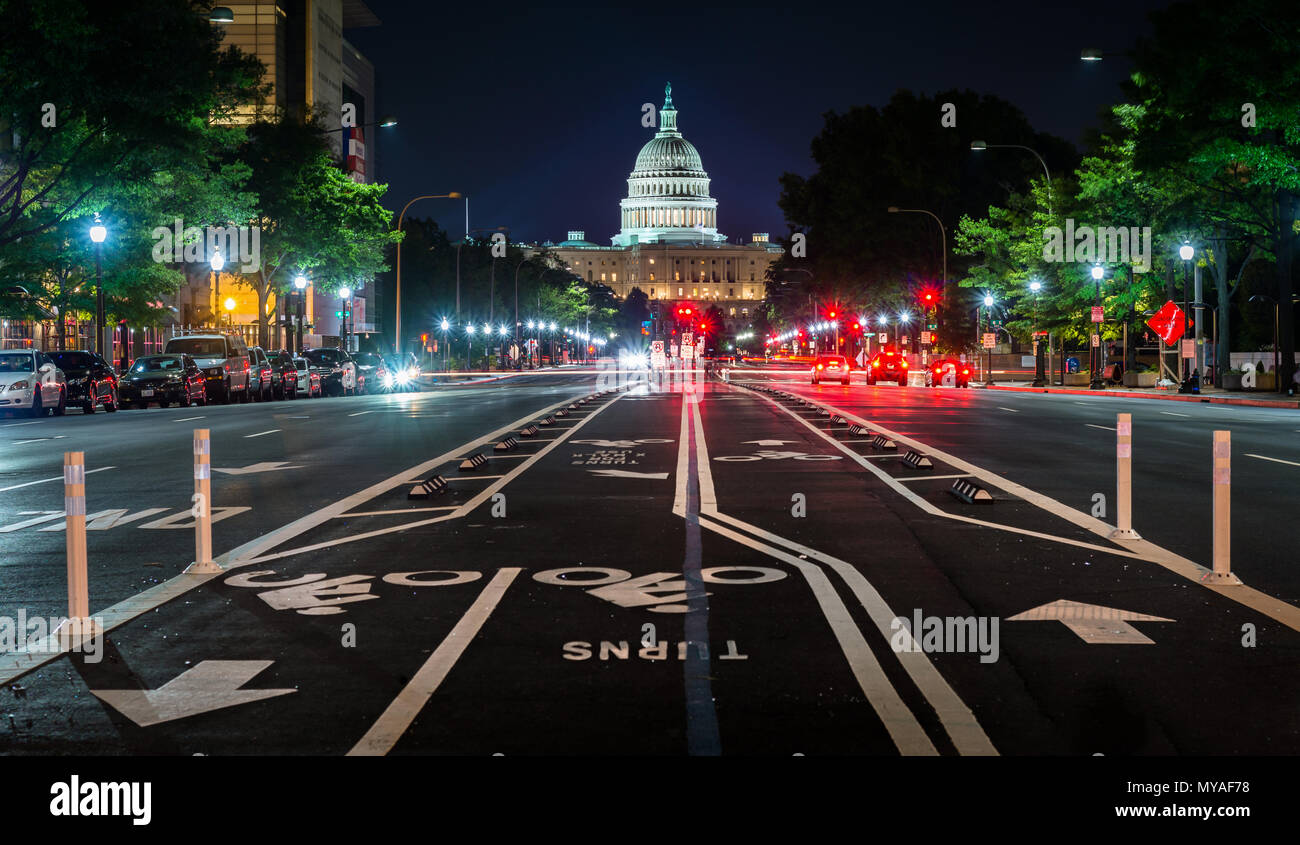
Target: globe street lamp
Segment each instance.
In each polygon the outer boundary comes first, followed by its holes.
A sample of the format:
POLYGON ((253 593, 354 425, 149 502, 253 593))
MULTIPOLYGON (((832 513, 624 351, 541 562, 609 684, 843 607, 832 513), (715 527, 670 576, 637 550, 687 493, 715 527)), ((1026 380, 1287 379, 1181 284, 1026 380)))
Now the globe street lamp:
POLYGON ((106 328, 105 299, 102 283, 101 258, 102 254, 102 245, 107 235, 106 227, 99 222, 97 214, 95 220, 89 231, 91 239, 95 245, 96 265, 97 313, 96 321, 97 334, 95 351, 102 355, 105 349, 106 328))
MULTIPOLYGON (((1104 368, 1104 361, 1101 344, 1101 334, 1102 324, 1100 320, 1096 325, 1096 330, 1094 336, 1096 340, 1096 344, 1090 347, 1090 357, 1092 373, 1090 389, 1105 389, 1105 382, 1100 371, 1104 368)), ((1090 271, 1096 287, 1096 307, 1102 307, 1101 282, 1104 275, 1104 269, 1099 264, 1093 266, 1090 271)))
MULTIPOLYGON (((990 346, 987 351, 986 362, 985 386, 989 387, 993 386, 992 367, 992 347, 990 346)), ((986 293, 982 301, 986 314, 986 318, 991 329, 991 312, 995 301, 992 295, 986 293)), ((979 310, 977 307, 977 335, 979 332, 979 310)))
POLYGON ((220 329, 220 308, 221 304, 220 291, 220 271, 224 266, 225 260, 219 251, 214 250, 209 262, 212 273, 213 301, 213 311, 214 321, 218 330, 220 329))
POLYGON ((350 287, 345 286, 339 289, 339 295, 342 301, 343 309, 341 312, 341 319, 340 332, 343 346, 341 347, 344 352, 348 351, 348 317, 351 307, 351 299, 353 292, 350 287))
MULTIPOLYGON (((296 354, 301 354, 303 350, 303 324, 305 320, 305 291, 308 281, 304 275, 297 275, 294 280, 294 287, 297 292, 295 297, 297 348, 296 354)), ((289 345, 292 349, 294 345, 291 333, 289 345)))
POLYGON ((440 328, 443 335, 444 363, 444 372, 447 371, 448 366, 447 362, 448 358, 448 341, 447 334, 451 327, 449 322, 446 318, 442 318, 440 322, 440 328))
POLYGON ((1034 296, 1034 333, 1033 344, 1035 359, 1035 378, 1031 383, 1031 387, 1042 387, 1046 385, 1045 366, 1045 350, 1040 342, 1038 337, 1039 333, 1039 294, 1043 284, 1037 280, 1031 280, 1029 287, 1034 296))

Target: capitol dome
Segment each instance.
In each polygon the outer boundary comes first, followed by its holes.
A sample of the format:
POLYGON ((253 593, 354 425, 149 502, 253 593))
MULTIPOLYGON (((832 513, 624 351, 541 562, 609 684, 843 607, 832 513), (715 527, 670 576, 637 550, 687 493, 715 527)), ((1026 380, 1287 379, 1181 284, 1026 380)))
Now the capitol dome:
POLYGON ((677 110, 673 106, 670 83, 665 90, 665 101, 659 113, 660 121, 658 132, 640 151, 628 179, 628 196, 621 201, 621 232, 611 239, 615 246, 624 247, 638 243, 681 242, 710 243, 725 242, 726 238, 717 232, 716 215, 717 202, 708 193, 710 181, 696 149, 677 129, 677 110))

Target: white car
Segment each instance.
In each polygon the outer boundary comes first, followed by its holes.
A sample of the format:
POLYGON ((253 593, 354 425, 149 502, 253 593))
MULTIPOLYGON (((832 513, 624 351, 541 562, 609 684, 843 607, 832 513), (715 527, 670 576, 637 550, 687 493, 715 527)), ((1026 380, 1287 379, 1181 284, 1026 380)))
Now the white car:
POLYGON ((66 402, 66 382, 64 374, 46 354, 35 350, 2 350, 0 354, 0 411, 24 411, 35 417, 44 416, 52 409, 56 417, 64 414, 66 402))
POLYGON ((296 387, 296 392, 303 394, 310 398, 321 396, 322 387, 319 374, 311 370, 307 359, 295 356, 292 360, 294 364, 297 378, 296 387))

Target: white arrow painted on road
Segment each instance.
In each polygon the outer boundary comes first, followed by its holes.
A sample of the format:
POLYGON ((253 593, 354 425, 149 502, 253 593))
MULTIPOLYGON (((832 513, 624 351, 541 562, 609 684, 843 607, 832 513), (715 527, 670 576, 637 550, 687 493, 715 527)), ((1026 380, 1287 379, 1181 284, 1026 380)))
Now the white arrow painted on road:
POLYGON ((792 443, 797 441, 788 441, 772 439, 763 439, 765 440, 743 441, 742 444, 752 444, 762 446, 781 446, 787 443, 792 443))
POLYGON ((669 474, 667 472, 653 473, 646 473, 631 471, 608 469, 589 470, 588 471, 599 476, 608 477, 638 478, 649 479, 667 479, 669 474))
POLYGON ((1128 623, 1132 621, 1157 622, 1172 622, 1176 620, 1139 613, 1061 599, 1032 609, 1008 618, 1008 621, 1060 621, 1087 643, 1092 644, 1154 644, 1154 642, 1128 623))
POLYGON ((204 660, 156 690, 90 690, 93 694, 142 727, 158 724, 232 706, 297 692, 293 689, 242 690, 238 688, 273 664, 271 660, 230 661, 226 660, 204 660))
POLYGON ((649 605, 658 605, 647 609, 659 612, 686 612, 688 605, 673 602, 683 602, 687 599, 686 584, 679 574, 660 572, 586 590, 588 593, 623 607, 639 607, 649 605), (670 595, 655 595, 669 591, 670 595))
POLYGON ((302 464, 289 466, 284 460, 278 462, 263 462, 257 463, 241 468, 218 468, 214 467, 212 471, 233 475, 243 475, 299 468, 303 468, 302 464))

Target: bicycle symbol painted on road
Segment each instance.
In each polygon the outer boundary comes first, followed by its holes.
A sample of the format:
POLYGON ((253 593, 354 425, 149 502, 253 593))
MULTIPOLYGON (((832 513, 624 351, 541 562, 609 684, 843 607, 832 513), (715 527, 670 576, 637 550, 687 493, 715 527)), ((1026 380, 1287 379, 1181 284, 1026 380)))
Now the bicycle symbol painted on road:
POLYGON ((790 459, 806 461, 822 461, 841 460, 843 456, 815 454, 810 454, 796 451, 774 450, 761 450, 752 455, 717 456, 713 459, 717 461, 736 462, 743 462, 765 460, 779 460, 790 459))

